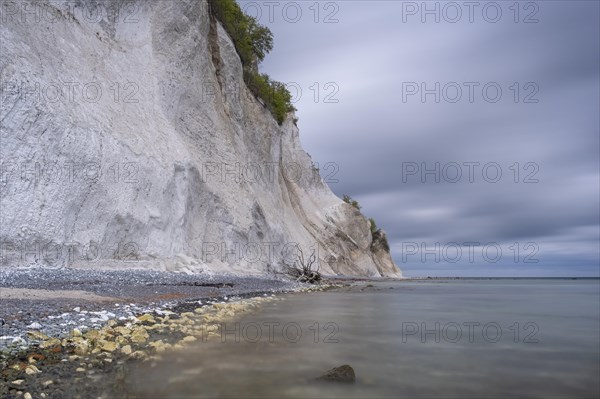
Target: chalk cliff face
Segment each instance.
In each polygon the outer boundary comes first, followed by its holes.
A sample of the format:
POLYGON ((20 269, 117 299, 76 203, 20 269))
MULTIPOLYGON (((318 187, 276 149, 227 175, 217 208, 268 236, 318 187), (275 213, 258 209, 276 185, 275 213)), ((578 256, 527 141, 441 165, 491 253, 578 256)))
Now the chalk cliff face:
POLYGON ((30 264, 59 267, 112 267, 256 274, 279 268, 283 257, 293 261, 293 243, 298 243, 307 257, 314 247, 323 273, 372 276, 401 276, 384 245, 374 242, 366 219, 356 209, 337 198, 322 181, 300 143, 298 130, 291 116, 280 126, 244 85, 241 62, 228 35, 216 20, 211 20, 206 2, 197 0, 116 2, 83 0, 74 2, 15 2, 2 9, 0 53, 1 107, 1 216, 2 266, 30 264))

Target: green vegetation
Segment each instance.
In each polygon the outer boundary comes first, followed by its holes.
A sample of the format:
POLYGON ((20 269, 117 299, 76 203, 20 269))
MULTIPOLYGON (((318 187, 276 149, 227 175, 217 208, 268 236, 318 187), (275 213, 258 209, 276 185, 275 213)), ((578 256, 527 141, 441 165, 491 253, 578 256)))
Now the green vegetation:
POLYGON ((257 97, 261 99, 272 113, 280 125, 283 123, 287 114, 295 109, 291 104, 291 95, 283 83, 271 80, 267 74, 259 74, 245 69, 244 74, 244 78, 248 87, 257 97))
MULTIPOLYGON (((390 249, 388 241, 382 230, 378 228, 376 223, 373 218, 369 218, 370 230, 372 235, 373 243, 378 242, 376 241, 381 241, 384 249, 389 252, 390 249)), ((349 196, 347 195, 343 195, 343 201, 351 205, 360 211, 361 207, 360 204, 349 196)))
POLYGON ((387 238, 383 233, 381 229, 377 229, 376 231, 372 233, 373 241, 374 242, 381 241, 383 247, 388 253, 390 250, 389 244, 387 238))
POLYGON ((374 234, 378 229, 375 220, 373 218, 369 218, 370 226, 371 233, 374 234))
POLYGON ((358 210, 362 209, 361 208, 360 204, 355 200, 351 198, 351 197, 347 195, 343 195, 343 201, 351 205, 357 209, 358 210))
POLYGON ((273 35, 268 28, 259 24, 256 19, 244 13, 235 0, 209 0, 211 13, 219 20, 231 38, 243 65, 245 82, 254 95, 260 99, 270 111, 281 126, 288 113, 295 110, 291 102, 291 95, 283 83, 271 80, 269 76, 258 72, 258 65, 273 48, 273 35))

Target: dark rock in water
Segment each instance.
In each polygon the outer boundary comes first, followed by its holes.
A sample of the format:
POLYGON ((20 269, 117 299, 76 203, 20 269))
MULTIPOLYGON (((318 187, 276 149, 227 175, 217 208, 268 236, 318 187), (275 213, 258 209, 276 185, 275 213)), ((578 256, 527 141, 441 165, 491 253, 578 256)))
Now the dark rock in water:
POLYGON ((319 380, 329 381, 333 382, 354 383, 356 379, 354 370, 351 366, 347 365, 343 365, 332 369, 328 371, 322 376, 317 378, 319 380))

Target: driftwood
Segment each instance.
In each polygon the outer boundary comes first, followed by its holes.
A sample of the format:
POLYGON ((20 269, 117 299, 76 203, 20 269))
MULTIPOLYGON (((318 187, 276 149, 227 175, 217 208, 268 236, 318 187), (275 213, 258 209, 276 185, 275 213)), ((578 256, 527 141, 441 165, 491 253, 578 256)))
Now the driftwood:
POLYGON ((319 271, 320 267, 314 249, 308 259, 305 259, 304 254, 299 245, 297 245, 298 254, 296 259, 292 265, 286 263, 284 256, 283 260, 282 272, 280 273, 296 279, 296 281, 305 283, 316 284, 321 280, 321 275, 319 271), (316 269, 312 269, 316 264, 316 269))

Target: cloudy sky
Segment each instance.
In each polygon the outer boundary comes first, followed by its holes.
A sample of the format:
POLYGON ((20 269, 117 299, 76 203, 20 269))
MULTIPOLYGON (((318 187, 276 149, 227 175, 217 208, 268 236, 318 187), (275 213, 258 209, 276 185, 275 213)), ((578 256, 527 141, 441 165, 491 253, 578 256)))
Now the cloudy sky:
POLYGON ((239 1, 243 8, 274 32, 275 48, 260 68, 279 81, 287 82, 295 95, 303 146, 321 166, 322 174, 337 195, 349 194, 360 202, 364 214, 375 219, 388 234, 394 259, 407 276, 599 276, 599 135, 600 10, 598 1, 550 1, 528 2, 476 2, 470 7, 461 2, 423 2, 381 1, 273 1, 239 1))

